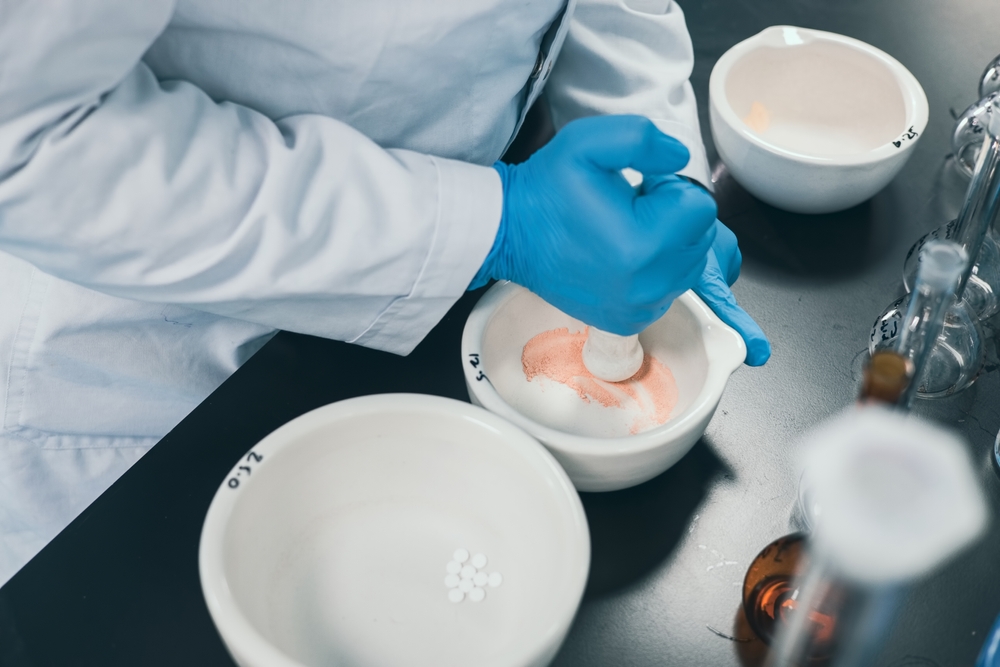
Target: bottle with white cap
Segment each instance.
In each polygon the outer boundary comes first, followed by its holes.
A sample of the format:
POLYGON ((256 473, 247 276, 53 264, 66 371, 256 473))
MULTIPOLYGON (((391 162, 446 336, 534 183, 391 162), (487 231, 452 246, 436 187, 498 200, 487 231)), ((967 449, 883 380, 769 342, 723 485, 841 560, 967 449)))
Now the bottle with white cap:
POLYGON ((892 618, 901 592, 908 584, 929 573, 974 541, 987 524, 987 508, 962 441, 947 431, 916 418, 879 407, 853 408, 807 435, 802 446, 814 496, 823 509, 810 536, 785 546, 783 581, 761 581, 752 591, 745 589, 744 608, 752 629, 768 631, 771 648, 765 664, 769 667, 802 667, 819 659, 832 667, 863 667, 871 662, 892 618), (761 628, 760 618, 770 619, 770 628, 761 628))

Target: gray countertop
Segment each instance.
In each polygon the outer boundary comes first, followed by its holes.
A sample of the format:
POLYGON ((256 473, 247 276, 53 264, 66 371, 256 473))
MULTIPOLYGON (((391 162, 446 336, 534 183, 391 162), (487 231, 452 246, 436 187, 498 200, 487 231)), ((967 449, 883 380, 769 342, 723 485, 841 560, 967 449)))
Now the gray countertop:
MULTIPOLYGON (((684 4, 697 55, 693 82, 704 110, 711 65, 731 45, 771 24, 791 24, 840 32, 869 42, 895 56, 919 78, 930 100, 931 121, 907 167, 884 192, 848 212, 814 217, 791 215, 758 203, 720 171, 717 192, 721 219, 737 232, 745 257, 743 275, 733 291, 772 339, 774 356, 764 368, 736 371, 705 437, 677 465, 652 481, 627 491, 583 496, 592 535, 593 559, 588 589, 573 628, 555 663, 558 667, 645 666, 723 667, 750 663, 761 646, 734 625, 740 603, 740 583, 751 558, 771 540, 789 532, 796 493, 795 440, 803 431, 854 401, 871 324, 886 305, 902 292, 900 267, 913 240, 955 215, 963 186, 946 164, 953 115, 974 101, 979 71, 1000 49, 996 4, 981 0, 687 0, 684 4)), ((214 492, 236 460, 265 435, 287 421, 325 403, 367 393, 414 391, 466 399, 459 349, 462 324, 479 293, 463 298, 413 354, 405 358, 305 336, 280 333, 156 446, 0 590, 0 666, 47 665, 232 665, 207 613, 198 582, 197 547, 201 524, 214 492)), ((881 666, 971 666, 1000 606, 1000 573, 994 565, 1000 544, 1000 520, 980 543, 912 590, 878 660, 881 666)), ((965 435, 991 506, 1000 507, 1000 484, 990 454, 999 422, 1000 380, 992 341, 988 369, 972 389, 944 401, 917 404, 915 411, 952 425, 965 435)), ((705 116, 703 130, 714 157, 705 116)))
MULTIPOLYGON (((771 540, 792 530, 797 486, 795 443, 801 432, 854 401, 870 330, 877 315, 902 292, 901 270, 906 251, 919 236, 956 216, 966 184, 947 161, 954 116, 975 100, 979 74, 1000 48, 995 5, 983 1, 885 0, 768 0, 690 0, 684 5, 697 56, 693 81, 702 111, 703 134, 713 163, 717 164, 707 119, 708 80, 714 61, 733 45, 769 25, 788 24, 837 32, 867 41, 899 59, 921 82, 930 103, 930 122, 908 165, 888 187, 868 202, 843 213, 820 216, 796 216, 759 203, 733 182, 723 166, 716 168, 719 217, 738 234, 745 266, 733 292, 772 340, 773 356, 765 367, 737 371, 702 442, 678 466, 644 486, 609 497, 586 496, 588 515, 633 516, 621 523, 593 523, 596 572, 607 562, 608 584, 592 587, 556 664, 561 666, 620 665, 740 665, 739 652, 754 653, 749 647, 724 636, 747 639, 753 636, 733 625, 741 598, 740 582, 751 559, 771 540)), ((1000 606, 1000 521, 995 521, 984 540, 913 589, 880 655, 878 665, 972 665, 1000 606)), ((1000 508, 1000 485, 991 454, 1000 420, 1000 378, 992 339, 986 370, 971 389, 942 401, 919 401, 913 411, 954 427, 965 436, 991 506, 1000 508)))

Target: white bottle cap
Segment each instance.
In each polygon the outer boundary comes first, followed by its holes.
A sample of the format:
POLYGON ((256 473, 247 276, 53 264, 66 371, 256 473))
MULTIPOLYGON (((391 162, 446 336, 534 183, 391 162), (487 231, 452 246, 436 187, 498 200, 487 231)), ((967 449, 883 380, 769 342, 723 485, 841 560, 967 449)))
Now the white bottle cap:
POLYGON ((962 440, 939 427, 909 415, 871 406, 851 409, 805 436, 804 459, 811 496, 822 509, 812 536, 813 547, 846 577, 865 583, 890 583, 915 578, 932 570, 976 539, 985 529, 988 518, 985 501, 962 440))

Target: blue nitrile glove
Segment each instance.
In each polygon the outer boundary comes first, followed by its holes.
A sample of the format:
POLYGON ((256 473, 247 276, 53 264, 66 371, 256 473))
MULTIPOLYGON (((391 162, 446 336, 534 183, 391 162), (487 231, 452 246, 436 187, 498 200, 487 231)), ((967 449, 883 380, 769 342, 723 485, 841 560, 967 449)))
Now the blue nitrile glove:
POLYGON ((693 289, 712 310, 727 324, 737 331, 744 339, 747 349, 746 365, 761 366, 770 358, 770 345, 764 333, 757 324, 737 303, 729 287, 738 279, 742 259, 735 234, 720 222, 716 222, 717 232, 703 273, 693 289))
POLYGON ((663 315, 677 296, 696 285, 705 268, 708 253, 715 236, 715 202, 709 194, 678 176, 661 177, 655 185, 637 193, 619 173, 625 166, 647 174, 672 174, 686 165, 690 154, 680 142, 660 132, 648 119, 637 116, 603 116, 580 119, 566 125, 551 141, 522 165, 495 164, 503 185, 504 200, 502 217, 494 245, 471 286, 483 285, 490 278, 510 280, 528 288, 562 311, 604 331, 625 335, 639 332, 663 315))

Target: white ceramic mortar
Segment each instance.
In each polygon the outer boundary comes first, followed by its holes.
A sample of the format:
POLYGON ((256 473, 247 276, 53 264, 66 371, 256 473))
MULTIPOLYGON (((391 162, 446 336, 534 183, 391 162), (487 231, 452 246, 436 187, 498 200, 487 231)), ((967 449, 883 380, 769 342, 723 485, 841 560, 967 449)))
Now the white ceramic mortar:
POLYGON ((639 336, 644 350, 669 367, 678 385, 678 402, 669 421, 660 426, 632 435, 628 427, 631 416, 622 410, 585 402, 571 388, 540 378, 528 382, 520 360, 524 346, 534 335, 566 326, 571 331, 584 331, 585 325, 554 308, 528 290, 509 282, 498 283, 484 295, 467 319, 462 342, 462 360, 471 400, 528 431, 548 447, 580 491, 609 491, 629 487, 651 479, 678 461, 701 437, 717 407, 729 377, 744 361, 747 348, 738 333, 726 325, 691 291, 680 296, 663 317, 639 336))
POLYGON ((567 633, 582 596, 589 569, 589 534, 582 505, 567 476, 549 453, 524 431, 480 408, 459 401, 423 395, 385 394, 341 401, 307 413, 271 433, 240 460, 217 491, 202 529, 199 557, 201 583, 210 614, 234 660, 242 667, 310 667, 322 665, 476 665, 486 667, 541 667, 551 661, 567 633), (502 573, 502 586, 486 589, 485 600, 452 602, 445 568, 458 548, 489 555, 488 570, 502 573))
POLYGON ((928 101, 918 81, 902 64, 881 50, 856 39, 832 33, 790 26, 772 26, 730 48, 717 62, 711 74, 709 104, 712 135, 720 156, 736 180, 756 197, 779 208, 800 213, 825 213, 848 208, 868 199, 890 182, 908 160, 928 121, 928 101))

